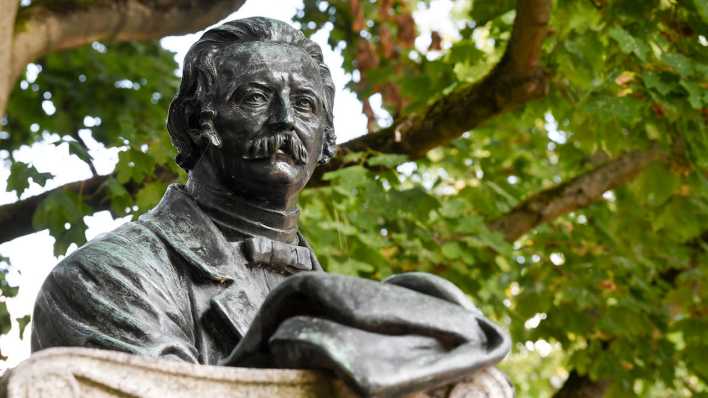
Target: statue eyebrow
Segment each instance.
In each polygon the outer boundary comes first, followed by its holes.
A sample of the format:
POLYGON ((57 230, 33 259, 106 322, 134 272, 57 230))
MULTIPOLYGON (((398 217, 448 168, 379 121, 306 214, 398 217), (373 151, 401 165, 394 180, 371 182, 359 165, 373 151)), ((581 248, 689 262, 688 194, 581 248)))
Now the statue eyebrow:
POLYGON ((269 86, 268 86, 267 82, 255 81, 251 81, 236 85, 235 81, 230 83, 226 92, 226 99, 230 101, 234 99, 234 95, 240 90, 251 87, 254 87, 272 94, 273 89, 269 86))
POLYGON ((226 85, 225 90, 226 96, 229 100, 232 97, 234 92, 245 84, 251 83, 238 84, 239 80, 248 75, 259 72, 265 69, 267 69, 266 65, 249 65, 242 69, 228 69, 218 73, 223 73, 227 74, 229 79, 226 85))
POLYGON ((282 84, 291 84, 293 94, 306 94, 314 97, 320 102, 324 102, 316 87, 312 85, 311 80, 304 77, 291 74, 287 77, 283 76, 279 78, 270 74, 266 76, 252 76, 252 80, 248 81, 242 81, 242 79, 252 73, 269 69, 263 65, 256 67, 251 67, 238 73, 232 74, 231 78, 226 88, 225 94, 227 100, 233 100, 234 95, 240 90, 249 87, 254 87, 269 92, 273 91, 275 85, 282 84), (277 81, 282 79, 282 82, 277 81))
POLYGON ((303 86, 305 87, 295 87, 293 91, 294 94, 306 94, 318 97, 317 91, 308 86, 303 86))
POLYGON ((269 84, 258 81, 252 81, 241 85, 239 88, 242 87, 246 87, 253 86, 260 89, 264 91, 270 92, 274 89, 271 87, 267 85, 269 84))
POLYGON ((290 83, 293 87, 293 94, 306 94, 312 96, 321 102, 322 100, 321 96, 316 88, 312 85, 310 80, 301 77, 299 79, 295 76, 291 75, 290 79, 290 83))

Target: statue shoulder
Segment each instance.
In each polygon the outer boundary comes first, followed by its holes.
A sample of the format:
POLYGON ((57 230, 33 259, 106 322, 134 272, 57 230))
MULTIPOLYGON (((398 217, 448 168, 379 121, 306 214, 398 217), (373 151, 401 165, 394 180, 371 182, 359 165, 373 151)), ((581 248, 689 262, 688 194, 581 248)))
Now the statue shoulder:
POLYGON ((57 346, 89 346, 150 355, 159 355, 160 348, 167 344, 163 335, 171 330, 177 335, 187 335, 191 329, 191 318, 187 285, 190 281, 183 277, 179 266, 173 263, 167 247, 153 232, 143 225, 131 222, 96 238, 69 255, 55 267, 44 282, 35 303, 33 319, 32 351, 57 346), (170 320, 172 329, 166 330, 161 323, 166 319, 170 320))
POLYGON ((52 280, 54 284, 65 285, 94 281, 106 278, 114 278, 119 274, 127 276, 131 275, 135 278, 140 277, 152 279, 165 279, 164 274, 175 274, 176 270, 169 255, 167 247, 153 231, 138 222, 129 222, 112 231, 99 235, 60 261, 50 274, 47 280, 52 280))

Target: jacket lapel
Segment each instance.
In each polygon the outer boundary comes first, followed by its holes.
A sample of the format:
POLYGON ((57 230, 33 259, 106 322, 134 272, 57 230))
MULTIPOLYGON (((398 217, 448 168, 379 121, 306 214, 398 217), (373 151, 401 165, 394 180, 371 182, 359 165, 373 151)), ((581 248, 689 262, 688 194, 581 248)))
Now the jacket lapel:
POLYGON ((231 257, 227 242, 223 235, 218 229, 198 207, 194 201, 183 191, 180 185, 174 184, 169 186, 160 203, 148 213, 140 217, 139 221, 158 235, 172 248, 197 270, 200 275, 216 282, 223 283, 235 280, 234 276, 229 274, 228 270, 232 269, 231 257))
MULTIPOLYGON (((226 326, 240 338, 244 336, 261 305, 270 291, 259 269, 254 272, 248 269, 240 246, 241 242, 229 243, 218 228, 198 206, 192 198, 184 192, 182 185, 174 184, 169 186, 160 203, 148 213, 140 217, 140 222, 154 232, 193 267, 201 277, 216 282, 222 286, 210 300, 210 306, 219 316, 226 326)), ((314 272, 323 270, 304 237, 298 231, 299 245, 309 248, 314 272)))
POLYGON ((259 292, 247 286, 244 287, 233 284, 211 298, 211 307, 221 320, 225 323, 229 330, 235 334, 239 340, 244 336, 255 317, 266 296, 265 292, 259 292))

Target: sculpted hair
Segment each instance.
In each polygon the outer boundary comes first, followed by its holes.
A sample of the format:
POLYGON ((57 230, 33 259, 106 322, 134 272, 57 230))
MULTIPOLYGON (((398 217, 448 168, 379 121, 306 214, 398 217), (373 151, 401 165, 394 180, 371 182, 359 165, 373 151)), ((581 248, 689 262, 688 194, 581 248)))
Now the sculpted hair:
POLYGON ((318 44, 305 37, 303 33, 284 22, 262 17, 255 17, 228 22, 208 31, 191 47, 185 57, 183 75, 179 91, 170 105, 167 126, 172 142, 178 152, 176 161, 184 170, 191 170, 201 156, 209 141, 216 145, 220 145, 220 140, 213 126, 215 113, 212 101, 215 83, 217 79, 217 59, 221 49, 236 44, 261 41, 289 44, 304 50, 318 65, 325 93, 324 103, 327 126, 325 130, 323 149, 319 162, 323 164, 330 160, 334 155, 336 147, 336 138, 333 125, 333 105, 335 88, 329 69, 324 63, 322 52, 318 44))

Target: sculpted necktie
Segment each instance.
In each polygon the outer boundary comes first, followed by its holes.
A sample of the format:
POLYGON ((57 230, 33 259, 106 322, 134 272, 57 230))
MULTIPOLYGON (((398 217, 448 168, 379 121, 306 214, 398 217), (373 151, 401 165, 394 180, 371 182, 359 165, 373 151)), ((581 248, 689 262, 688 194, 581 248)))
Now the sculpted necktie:
MULTIPOLYGON (((262 267, 284 276, 272 280, 281 281, 293 273, 322 269, 316 265, 316 260, 308 247, 294 245, 258 236, 236 242, 236 247, 244 255, 248 267, 262 267)), ((256 274, 244 273, 239 283, 234 283, 230 285, 211 299, 211 304, 220 315, 230 326, 233 331, 240 337, 244 335, 270 289, 263 276, 256 276, 256 274)))
POLYGON ((266 267, 282 273, 290 274, 302 271, 309 271, 313 270, 312 252, 306 247, 298 246, 258 236, 247 239, 242 242, 242 249, 244 254, 250 265, 257 265, 266 267))

